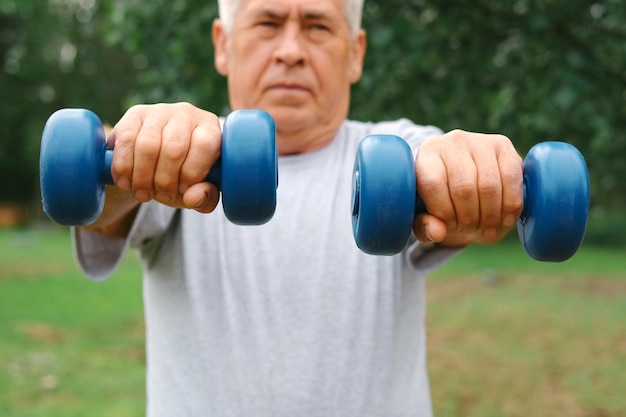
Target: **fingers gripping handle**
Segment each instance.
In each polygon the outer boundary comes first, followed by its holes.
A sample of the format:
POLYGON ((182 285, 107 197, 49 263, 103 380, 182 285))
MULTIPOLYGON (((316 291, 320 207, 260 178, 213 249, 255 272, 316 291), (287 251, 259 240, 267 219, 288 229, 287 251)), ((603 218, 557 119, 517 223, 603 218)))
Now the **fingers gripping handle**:
MULTIPOLYGON (((114 185, 114 181, 112 175, 112 164, 114 151, 110 149, 106 149, 104 153, 104 163, 103 167, 102 176, 103 183, 107 186, 114 185)), ((217 189, 221 189, 221 160, 218 160, 211 169, 206 179, 207 182, 211 182, 219 188, 217 189)))

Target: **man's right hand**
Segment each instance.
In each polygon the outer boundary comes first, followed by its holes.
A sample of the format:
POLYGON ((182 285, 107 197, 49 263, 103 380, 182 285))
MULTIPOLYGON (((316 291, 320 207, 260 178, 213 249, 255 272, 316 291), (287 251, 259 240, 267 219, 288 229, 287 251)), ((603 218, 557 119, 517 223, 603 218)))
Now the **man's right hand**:
POLYGON ((107 136, 107 147, 114 150, 111 171, 115 186, 108 188, 105 206, 99 219, 94 224, 82 228, 115 237, 124 237, 128 234, 140 203, 155 200, 172 207, 193 209, 203 213, 213 212, 219 201, 219 192, 216 186, 205 180, 211 168, 220 157, 222 134, 219 119, 216 115, 186 103, 137 105, 128 110, 107 136))
POLYGON ((213 212, 219 200, 219 193, 217 187, 205 181, 210 169, 220 156, 222 134, 218 117, 213 114, 186 103, 139 105, 130 108, 113 129, 107 140, 108 147, 113 149, 112 176, 117 187, 122 190, 129 190, 136 201, 143 202, 154 200, 173 207, 193 209, 203 213, 213 212))

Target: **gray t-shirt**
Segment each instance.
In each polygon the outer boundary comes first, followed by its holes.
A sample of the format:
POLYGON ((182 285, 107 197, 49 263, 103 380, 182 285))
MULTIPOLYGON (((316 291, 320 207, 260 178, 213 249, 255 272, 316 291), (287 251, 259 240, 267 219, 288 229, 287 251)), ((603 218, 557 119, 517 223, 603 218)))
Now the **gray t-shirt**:
POLYGON ((273 219, 265 225, 245 227, 229 224, 220 207, 209 216, 190 210, 176 210, 153 202, 142 205, 127 241, 115 240, 74 229, 74 240, 78 262, 91 279, 104 279, 111 274, 128 246, 139 250, 144 272, 144 299, 147 328, 147 391, 149 416, 292 417, 426 417, 432 415, 426 365, 424 276, 454 254, 454 250, 423 251, 416 242, 396 256, 371 256, 360 251, 353 240, 351 217, 352 170, 357 144, 366 134, 389 133, 404 137, 415 151, 423 140, 441 133, 437 128, 417 126, 406 120, 380 123, 344 122, 333 142, 316 152, 279 158, 279 181, 277 209, 273 219))

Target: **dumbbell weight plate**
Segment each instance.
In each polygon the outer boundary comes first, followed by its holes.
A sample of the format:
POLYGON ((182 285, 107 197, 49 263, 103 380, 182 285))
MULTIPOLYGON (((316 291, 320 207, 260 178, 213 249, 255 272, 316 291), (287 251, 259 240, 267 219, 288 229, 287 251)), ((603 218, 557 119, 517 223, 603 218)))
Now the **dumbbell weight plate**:
POLYGON ((414 165, 411 149, 405 141, 394 135, 373 135, 365 138, 358 145, 353 174, 352 220, 354 237, 358 247, 366 253, 380 255, 390 255, 400 252, 406 244, 410 236, 415 212, 416 183, 414 165))
POLYGON ((222 202, 226 216, 231 222, 241 225, 251 225, 264 223, 270 220, 274 213, 276 205, 276 191, 278 184, 277 164, 278 154, 275 139, 275 125, 273 119, 268 113, 257 110, 237 110, 229 115, 224 122, 221 161, 222 166, 221 177, 222 202))
POLYGON ((103 179, 106 145, 104 130, 100 119, 92 112, 81 109, 62 109, 50 116, 44 128, 40 152, 40 182, 44 212, 57 223, 64 225, 86 225, 96 220, 100 213, 104 202, 105 181, 103 179))
POLYGON ((583 239, 587 224, 590 196, 588 172, 584 157, 574 146, 562 142, 542 142, 531 148, 524 161, 524 210, 518 225, 518 234, 521 244, 530 256, 536 260, 557 262, 569 259, 578 249, 583 239))

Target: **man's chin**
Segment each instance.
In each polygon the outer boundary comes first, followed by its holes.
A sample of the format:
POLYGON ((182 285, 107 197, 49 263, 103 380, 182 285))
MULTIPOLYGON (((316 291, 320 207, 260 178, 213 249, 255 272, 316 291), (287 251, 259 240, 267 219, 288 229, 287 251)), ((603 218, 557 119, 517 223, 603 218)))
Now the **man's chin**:
POLYGON ((300 108, 285 106, 281 106, 279 107, 273 107, 265 110, 273 117, 276 125, 277 131, 286 132, 292 132, 302 130, 311 124, 313 119, 312 117, 313 113, 300 108))

